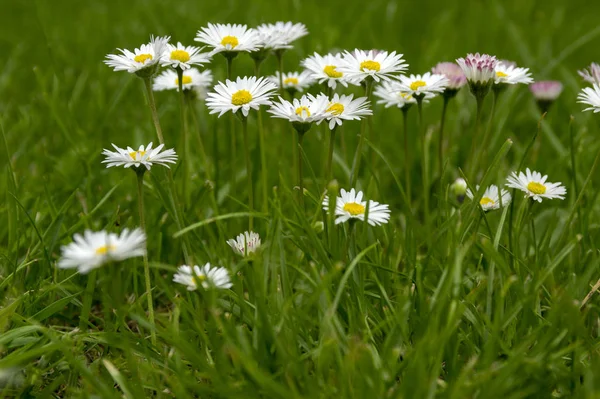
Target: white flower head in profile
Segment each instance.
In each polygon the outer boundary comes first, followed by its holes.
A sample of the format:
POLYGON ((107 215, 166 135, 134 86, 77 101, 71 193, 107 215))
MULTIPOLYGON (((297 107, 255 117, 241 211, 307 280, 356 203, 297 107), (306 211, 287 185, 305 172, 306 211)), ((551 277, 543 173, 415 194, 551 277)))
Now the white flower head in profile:
POLYGON ((394 51, 392 52, 371 50, 367 51, 357 49, 352 52, 345 51, 343 55, 340 71, 346 74, 348 80, 358 84, 367 78, 371 78, 376 82, 389 80, 405 70, 409 66, 404 61, 402 54, 398 54, 394 51))
POLYGON ((187 290, 192 291, 196 290, 200 284, 203 289, 217 288, 222 289, 229 289, 232 285, 228 272, 225 268, 219 267, 214 267, 209 263, 207 263, 201 267, 197 265, 193 266, 183 265, 179 267, 173 277, 173 281, 186 286, 187 290))
POLYGON ((200 48, 193 46, 185 46, 178 41, 177 45, 167 44, 165 51, 163 53, 160 61, 162 66, 169 66, 173 68, 179 68, 182 70, 186 70, 195 65, 202 65, 210 61, 211 57, 208 53, 202 53, 200 48))
POLYGON ((152 147, 153 143, 151 141, 147 146, 141 145, 137 151, 129 147, 124 149, 112 144, 116 151, 111 151, 105 148, 102 153, 106 158, 101 162, 107 164, 107 168, 115 166, 122 166, 126 168, 143 166, 149 171, 154 164, 162 165, 169 168, 169 164, 174 164, 177 160, 177 155, 173 149, 162 151, 164 143, 153 149, 152 147))
POLYGON ((165 50, 170 37, 157 37, 151 36, 150 43, 141 46, 133 51, 125 49, 118 49, 121 54, 108 54, 104 63, 114 69, 114 71, 126 71, 130 73, 134 73, 141 77, 151 77, 157 72, 159 64, 165 50))
POLYGON ((234 239, 230 239, 226 242, 232 249, 236 254, 243 256, 248 256, 256 252, 260 248, 261 244, 261 240, 259 234, 251 231, 247 231, 242 234, 240 234, 234 239))
POLYGON ((226 53, 251 52, 259 49, 260 45, 259 37, 255 29, 248 29, 247 25, 237 24, 215 24, 209 23, 207 27, 202 28, 197 34, 194 40, 205 44, 213 48, 209 55, 225 52, 226 53))
MULTIPOLYGON (((363 201, 363 195, 362 191, 356 192, 354 188, 348 192, 342 188, 340 191, 340 196, 336 198, 336 204, 335 213, 336 217, 335 224, 343 223, 352 219, 357 219, 364 222, 368 206, 368 213, 367 222, 372 226, 378 226, 389 222, 390 214, 389 206, 386 204, 381 204, 375 201, 363 201)), ((323 201, 323 210, 329 211, 329 198, 326 196, 323 201)))
MULTIPOLYGON (((492 185, 487 187, 482 196, 479 202, 482 210, 487 211, 499 209, 501 206, 505 207, 509 204, 511 200, 511 196, 509 192, 505 189, 501 189, 501 197, 500 199, 499 190, 496 185, 492 185)), ((468 198, 472 200, 474 196, 470 189, 467 189, 466 194, 468 198)), ((479 190, 479 186, 476 186, 476 190, 479 190)))
POLYGON ((520 172, 513 172, 507 179, 508 183, 505 185, 525 192, 525 196, 542 203, 542 199, 552 199, 556 198, 560 199, 564 199, 566 194, 566 188, 560 183, 551 183, 547 182, 547 175, 542 176, 540 172, 532 171, 527 167, 526 173, 520 172))
POLYGON ((359 120, 364 117, 372 114, 367 97, 359 97, 353 100, 353 95, 340 95, 336 93, 329 101, 328 105, 325 111, 327 120, 329 121, 329 130, 333 129, 337 126, 341 126, 344 120, 359 120))

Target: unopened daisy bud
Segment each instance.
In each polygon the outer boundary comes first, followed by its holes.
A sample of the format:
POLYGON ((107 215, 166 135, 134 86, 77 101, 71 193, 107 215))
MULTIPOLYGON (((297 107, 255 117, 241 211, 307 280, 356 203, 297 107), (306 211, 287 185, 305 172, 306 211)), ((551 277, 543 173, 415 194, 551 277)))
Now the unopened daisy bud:
POLYGON ((104 63, 114 68, 114 71, 126 71, 130 73, 134 73, 141 78, 149 78, 153 76, 157 73, 160 61, 162 57, 170 37, 157 37, 151 36, 150 43, 141 46, 132 52, 126 49, 117 49, 123 54, 108 54, 104 63))
POLYGON ((467 185, 466 181, 462 178, 457 178, 452 184, 450 188, 452 193, 456 197, 458 202, 462 203, 467 190, 467 185))
POLYGON ((328 184, 327 188, 328 192, 335 192, 339 191, 339 183, 336 179, 332 179, 328 184))
POLYGON ((587 69, 579 70, 578 73, 585 81, 591 84, 596 84, 600 85, 600 65, 596 63, 592 63, 587 69))
POLYGON ((260 236, 256 233, 251 231, 249 232, 247 231, 242 234, 240 234, 234 239, 230 239, 226 242, 232 249, 236 254, 243 256, 248 256, 252 254, 258 250, 261 245, 261 241, 260 236))
POLYGON ((320 221, 315 221, 312 226, 312 227, 317 234, 318 234, 324 231, 324 222, 320 221))
POLYGON ((529 88, 536 100, 537 104, 541 111, 543 113, 547 112, 549 108, 552 104, 558 97, 562 91, 563 87, 562 83, 558 81, 539 81, 529 85, 529 88))
POLYGON ((469 54, 464 58, 460 58, 456 60, 465 75, 471 91, 478 101, 482 101, 488 93, 495 79, 495 70, 497 63, 496 57, 484 54, 475 53, 477 54, 469 54))
POLYGON ((444 75, 448 80, 446 88, 442 94, 443 97, 447 98, 451 98, 455 96, 458 92, 467 82, 467 80, 460 66, 455 63, 451 62, 441 62, 436 65, 432 70, 433 74, 444 75))

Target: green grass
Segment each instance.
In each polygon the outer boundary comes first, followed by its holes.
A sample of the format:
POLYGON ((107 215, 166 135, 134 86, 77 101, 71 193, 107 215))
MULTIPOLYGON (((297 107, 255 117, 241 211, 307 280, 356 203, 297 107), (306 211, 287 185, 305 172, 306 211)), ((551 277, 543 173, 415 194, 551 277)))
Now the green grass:
MULTIPOLYGON (((214 2, 114 1, 7 1, 0 17, 0 118, 1 129, 0 276, 0 398, 24 397, 231 398, 595 398, 600 396, 598 296, 580 305, 600 276, 598 184, 599 119, 575 102, 582 83, 575 71, 598 60, 600 4, 578 1, 393 2, 291 1, 214 2), (285 70, 294 70, 305 56, 334 49, 377 48, 402 52, 413 74, 428 71, 437 61, 451 61, 470 52, 486 52, 530 68, 536 80, 562 80, 565 90, 543 121, 526 86, 513 87, 500 97, 491 127, 491 145, 475 148, 482 156, 477 173, 468 172, 470 146, 475 137, 475 101, 466 88, 449 104, 446 128, 448 164, 440 186, 436 157, 442 99, 435 99, 423 107, 431 187, 423 191, 419 129, 416 109, 409 111, 412 207, 406 205, 401 111, 376 105, 357 185, 371 199, 391 205, 391 223, 378 227, 326 224, 324 232, 314 225, 324 217, 319 202, 323 191, 328 134, 324 125, 311 129, 304 139, 305 212, 298 206, 291 126, 262 112, 266 141, 268 208, 264 208, 256 112, 248 122, 256 208, 255 227, 263 239, 263 251, 251 262, 235 256, 225 242, 248 228, 248 200, 241 123, 231 135, 228 116, 216 119, 198 102, 190 145, 189 196, 182 201, 178 227, 165 168, 154 167, 145 179, 145 202, 157 342, 152 344, 141 258, 101 268, 94 276, 56 268, 61 246, 86 229, 115 231, 139 226, 135 173, 102 165, 102 148, 157 142, 141 80, 124 72, 116 73, 102 63, 105 54, 144 43, 150 34, 171 35, 174 40, 191 43, 196 31, 208 22, 260 23, 289 20, 306 23, 310 33, 284 55, 285 70), (446 187, 464 172, 470 184, 501 184, 519 165, 540 171, 568 188, 566 200, 548 200, 532 207, 517 193, 512 208, 482 215, 470 200, 460 204, 446 187), (209 262, 229 268, 234 285, 231 290, 189 292, 171 281, 176 267, 184 263, 184 243, 194 264, 209 262), (78 329, 87 289, 94 289, 88 326, 78 329), (197 147, 198 131, 208 154, 208 171, 197 147), (429 198, 431 224, 425 226, 425 196, 429 198)), ((338 184, 329 187, 350 189, 350 170, 362 123, 351 121, 338 130, 333 174, 338 184)), ((155 95, 166 143, 182 154, 178 99, 173 91, 155 95)), ((234 75, 252 75, 253 64, 245 54, 235 60, 234 75)), ((210 66, 218 80, 225 79, 224 57, 215 57, 210 66)), ((177 193, 183 192, 181 161, 172 171, 177 193)), ((491 113, 491 95, 484 104, 483 125, 485 130, 491 113)), ((274 58, 267 59, 262 70, 270 75, 277 66, 274 58)), ((361 94, 360 87, 343 91, 361 94)))

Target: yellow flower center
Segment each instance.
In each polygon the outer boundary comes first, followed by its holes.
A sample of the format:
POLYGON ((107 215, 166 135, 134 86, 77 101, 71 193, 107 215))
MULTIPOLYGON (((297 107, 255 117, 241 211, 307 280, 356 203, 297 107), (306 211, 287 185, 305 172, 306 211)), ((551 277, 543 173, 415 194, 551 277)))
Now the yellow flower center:
POLYGON ((153 58, 154 57, 150 54, 139 54, 134 57, 134 61, 139 63, 143 63, 148 60, 152 60, 153 58))
POLYGON ((252 96, 250 92, 246 90, 240 90, 238 91, 232 95, 232 99, 231 101, 233 105, 240 106, 246 104, 247 104, 252 100, 252 96))
POLYGON ((291 78, 286 78, 283 82, 284 84, 289 85, 298 85, 299 82, 297 78, 293 77, 289 77, 291 78))
POLYGON ((332 78, 341 78, 343 75, 343 73, 337 71, 337 67, 333 65, 326 65, 323 70, 327 76, 331 77, 332 78))
POLYGON ((129 153, 130 157, 134 160, 136 160, 136 155, 139 154, 140 158, 144 156, 146 153, 146 151, 141 151, 137 150, 139 151, 134 151, 129 153))
POLYGON ((496 74, 496 76, 501 78, 503 77, 507 77, 508 75, 506 73, 499 71, 497 71, 496 74))
MULTIPOLYGON (((192 83, 192 79, 191 76, 185 75, 183 75, 182 82, 184 84, 190 84, 192 83)), ((175 85, 178 86, 179 84, 179 80, 177 77, 175 80, 175 85)))
POLYGON ((400 95, 402 98, 408 101, 410 101, 412 99, 412 95, 411 95, 407 93, 402 93, 401 91, 400 95))
POLYGON ((380 67, 380 63, 375 61, 369 60, 361 62, 360 67, 360 69, 364 71, 366 69, 377 72, 380 71, 381 65, 380 67))
POLYGON ((349 213, 354 216, 360 215, 364 214, 366 208, 362 205, 354 202, 349 202, 351 203, 346 203, 343 208, 343 210, 349 213))
POLYGON ((480 201, 480 205, 484 206, 489 205, 494 205, 495 203, 495 201, 488 197, 483 197, 480 201))
POLYGON ((184 63, 190 60, 190 56, 188 52, 184 50, 179 50, 179 49, 171 52, 171 57, 170 55, 171 60, 176 60, 184 63))
POLYGON ((304 106, 299 106, 301 107, 296 108, 295 113, 297 115, 305 118, 311 116, 311 114, 308 107, 304 106))
POLYGON ((221 42, 221 46, 222 45, 229 49, 229 48, 232 49, 236 47, 239 43, 237 37, 233 36, 224 36, 221 42))
POLYGON ((343 104, 339 103, 331 103, 327 109, 327 110, 325 111, 330 112, 334 115, 340 115, 343 113, 344 109, 344 108, 343 104))
POLYGON ((535 194, 544 194, 546 191, 546 187, 542 184, 535 182, 531 182, 527 185, 527 189, 531 192, 535 194))
POLYGON ((427 86, 426 82, 425 82, 421 80, 419 80, 412 82, 410 85, 410 89, 414 91, 416 91, 418 88, 427 86))
POLYGON ((98 255, 106 255, 107 253, 116 249, 114 245, 108 245, 104 246, 97 248, 95 252, 97 256, 98 255))

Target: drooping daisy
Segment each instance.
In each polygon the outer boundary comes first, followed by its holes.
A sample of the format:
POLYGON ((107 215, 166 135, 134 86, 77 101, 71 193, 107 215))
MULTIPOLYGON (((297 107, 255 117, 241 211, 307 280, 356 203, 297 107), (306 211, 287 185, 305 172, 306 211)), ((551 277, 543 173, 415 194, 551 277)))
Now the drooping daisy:
POLYGON ((547 175, 542 176, 540 172, 532 171, 527 167, 526 173, 520 172, 519 173, 513 172, 507 179, 508 182, 505 186, 518 189, 526 193, 526 197, 529 197, 541 203, 543 198, 551 199, 556 198, 563 199, 566 194, 566 188, 560 183, 550 183, 546 181, 547 175))
POLYGON ((528 68, 524 68, 516 67, 516 65, 506 63, 503 61, 498 63, 497 64, 495 70, 495 84, 519 84, 517 83, 529 84, 533 83, 533 78, 532 78, 528 68))
MULTIPOLYGON (((500 200, 498 187, 496 185, 492 185, 487 187, 482 197, 479 202, 481 207, 484 211, 494 210, 500 208, 500 206, 505 207, 510 203, 511 199, 511 195, 507 190, 503 189, 500 190, 501 194, 501 202, 500 200)), ((466 194, 468 198, 473 199, 474 195, 469 188, 467 189, 466 194)), ((476 190, 479 190, 479 186, 476 186, 476 190)))
POLYGON ((270 99, 276 89, 276 85, 262 77, 258 78, 253 76, 251 77, 238 77, 236 81, 231 81, 227 79, 225 83, 220 82, 214 87, 213 92, 208 93, 206 103, 207 106, 210 110, 210 114, 219 113, 219 117, 229 111, 235 113, 241 109, 243 116, 247 117, 249 113, 250 109, 258 110, 260 105, 271 105, 270 99))
POLYGON ((396 107, 400 108, 409 107, 413 104, 417 103, 416 99, 411 94, 401 91, 400 83, 396 81, 389 81, 387 82, 381 82, 381 84, 376 86, 373 95, 381 99, 376 102, 379 104, 384 104, 386 108, 392 107, 396 107))
POLYGON ((422 75, 415 75, 405 76, 403 75, 399 77, 399 85, 401 92, 409 93, 410 94, 417 99, 425 97, 427 95, 431 97, 443 92, 449 80, 444 75, 438 74, 432 74, 428 72, 422 75))
POLYGON ((404 71, 409 66, 404 61, 401 54, 396 54, 396 52, 378 51, 371 50, 367 51, 356 49, 352 53, 345 51, 342 59, 343 63, 340 70, 347 75, 347 79, 356 83, 360 83, 367 78, 371 78, 378 83, 381 80, 386 81, 404 71))
POLYGON ((119 261, 133 257, 145 256, 146 250, 146 236, 141 229, 137 228, 133 230, 125 229, 119 235, 104 231, 94 232, 87 229, 83 235, 77 234, 73 235, 73 242, 67 245, 61 247, 61 258, 58 263, 58 267, 66 269, 77 268, 80 273, 85 274, 94 269, 95 269, 108 262, 115 261, 119 261))
MULTIPOLYGON (((195 68, 191 68, 183 71, 182 84, 183 91, 198 88, 206 88, 212 84, 212 72, 209 70, 205 70, 200 72, 195 68)), ((171 69, 169 69, 164 71, 154 79, 153 91, 172 90, 179 90, 179 84, 177 72, 171 69)))
POLYGON ((349 82, 341 68, 343 64, 342 57, 340 54, 328 54, 324 56, 314 53, 314 55, 309 57, 300 63, 312 73, 312 78, 316 80, 321 84, 326 82, 329 88, 335 89, 338 83, 347 88, 349 82))
POLYGON ((440 74, 445 76, 448 80, 446 88, 442 96, 449 97, 454 97, 458 91, 467 83, 467 79, 460 66, 455 63, 451 62, 441 62, 436 65, 432 70, 433 74, 440 74))
POLYGON ((595 113, 600 112, 600 88, 599 84, 593 84, 593 88, 583 88, 581 92, 578 94, 577 98, 579 103, 590 105, 591 106, 583 110, 586 111, 591 110, 595 113))
MULTIPOLYGON (((362 200, 363 195, 362 191, 356 192, 354 188, 348 192, 342 188, 340 191, 340 196, 336 198, 336 203, 335 214, 337 217, 334 224, 339 224, 347 221, 351 219, 358 219, 364 222, 367 209, 367 201, 362 200)), ((375 201, 370 200, 368 204, 368 223, 373 226, 377 226, 388 222, 390 217, 390 212, 388 204, 381 204, 375 201)), ((329 206, 329 198, 326 196, 323 201, 323 209, 328 212, 329 206)))
POLYGON ((177 155, 173 149, 161 151, 165 144, 160 144, 157 148, 152 148, 153 143, 151 141, 147 146, 141 145, 138 150, 134 150, 130 147, 123 149, 113 144, 111 145, 115 148, 116 152, 104 149, 102 153, 106 158, 101 162, 107 164, 107 168, 115 166, 123 166, 126 168, 132 167, 139 168, 142 164, 149 171, 154 164, 162 165, 169 168, 169 163, 174 164, 177 160, 177 155))
POLYGON ((462 178, 457 178, 452 184, 450 187, 451 192, 454 194, 458 202, 461 203, 463 202, 467 189, 467 185, 466 181, 462 178))
POLYGON ((328 98, 324 95, 320 95, 316 97, 311 94, 307 94, 298 99, 294 99, 290 102, 280 97, 278 102, 274 102, 268 112, 272 114, 274 118, 280 118, 289 120, 297 130, 299 129, 303 132, 308 130, 313 122, 319 122, 326 118, 326 112, 329 102, 328 98))
POLYGON ((600 65, 596 63, 592 63, 587 69, 585 69, 578 71, 578 73, 583 79, 589 83, 593 84, 597 84, 600 85, 600 65))
POLYGON ((230 288, 232 285, 228 272, 225 268, 219 267, 213 267, 207 262, 204 266, 200 267, 197 265, 191 267, 187 265, 183 265, 179 267, 173 277, 174 282, 187 286, 187 290, 192 291, 196 290, 199 284, 205 289, 215 288, 226 289, 230 288))
POLYGON ((261 245, 261 240, 259 234, 251 231, 249 232, 247 231, 242 234, 240 234, 234 239, 229 239, 227 243, 232 249, 236 253, 242 256, 247 256, 257 251, 261 245))
POLYGON ((231 53, 256 51, 259 47, 259 37, 254 29, 248 29, 247 25, 235 24, 215 24, 209 23, 207 27, 202 28, 197 34, 194 40, 200 42, 204 43, 213 48, 209 55, 212 55, 223 52, 231 53))
POLYGON ((461 68, 469 84, 470 90, 477 99, 483 99, 487 94, 496 77, 495 70, 497 63, 496 57, 484 54, 475 53, 477 54, 469 54, 464 58, 460 58, 456 60, 457 63, 461 68))
POLYGON ((263 48, 277 50, 292 48, 291 43, 300 38, 308 34, 305 24, 299 23, 285 22, 279 21, 274 24, 261 24, 256 29, 261 40, 263 48))
POLYGON ((141 77, 148 77, 152 76, 157 72, 160 60, 171 37, 157 37, 151 36, 150 43, 141 45, 139 48, 135 48, 133 52, 126 49, 117 49, 123 54, 107 54, 104 63, 111 67, 116 71, 126 71, 130 73, 135 73, 141 77))
MULTIPOLYGON (((292 72, 284 73, 281 77, 281 81, 285 90, 296 92, 303 92, 307 88, 311 86, 315 81, 310 71, 305 70, 300 73, 296 72, 292 72)), ((278 86, 279 86, 280 78, 278 70, 274 76, 267 77, 269 80, 278 86)))
POLYGON ((563 86, 561 82, 557 81, 539 81, 529 85, 529 88, 536 100, 538 106, 543 113, 547 112, 550 106, 557 98, 563 90, 563 86))
POLYGON ((329 102, 325 111, 326 118, 329 122, 329 129, 332 130, 338 125, 342 125, 343 120, 360 120, 361 118, 372 114, 367 97, 360 97, 353 100, 353 95, 338 95, 337 92, 329 102))
POLYGON ((163 53, 160 61, 162 66, 169 66, 175 68, 181 68, 182 70, 186 70, 190 68, 194 65, 200 65, 210 62, 211 56, 207 53, 202 53, 200 48, 193 46, 184 46, 182 43, 178 42, 176 46, 169 43, 163 53))

